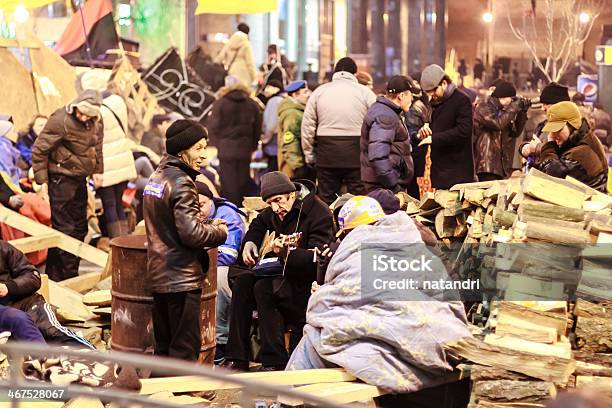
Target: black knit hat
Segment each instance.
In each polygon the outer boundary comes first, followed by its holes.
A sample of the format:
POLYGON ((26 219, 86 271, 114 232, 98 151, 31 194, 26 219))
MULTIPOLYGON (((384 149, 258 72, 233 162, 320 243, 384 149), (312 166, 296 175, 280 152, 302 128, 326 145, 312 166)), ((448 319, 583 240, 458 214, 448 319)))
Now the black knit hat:
POLYGON ((342 57, 336 64, 334 69, 334 73, 343 71, 348 72, 352 74, 356 74, 357 70, 357 66, 355 62, 352 58, 348 57, 342 57))
POLYGON ((213 194, 209 187, 204 183, 199 181, 195 181, 196 189, 197 187, 198 194, 208 197, 209 199, 213 199, 213 194))
POLYGON ((188 149, 202 139, 206 139, 208 136, 207 130, 198 122, 191 120, 182 119, 176 121, 170 126, 166 132, 166 150, 168 154, 175 155, 184 150, 188 149))
POLYGON ((276 195, 285 194, 296 191, 296 187, 290 180, 288 176, 281 172, 277 171, 273 171, 265 174, 261 178, 261 184, 260 189, 261 193, 261 197, 264 201, 276 195))
POLYGON ((544 87, 541 93, 540 98, 540 102, 544 104, 551 105, 561 102, 566 101, 570 101, 570 98, 568 88, 555 82, 551 82, 544 87))
POLYGON ((498 98, 512 97, 516 96, 516 90, 514 86, 510 83, 506 81, 501 81, 495 85, 495 89, 491 95, 492 96, 498 98))

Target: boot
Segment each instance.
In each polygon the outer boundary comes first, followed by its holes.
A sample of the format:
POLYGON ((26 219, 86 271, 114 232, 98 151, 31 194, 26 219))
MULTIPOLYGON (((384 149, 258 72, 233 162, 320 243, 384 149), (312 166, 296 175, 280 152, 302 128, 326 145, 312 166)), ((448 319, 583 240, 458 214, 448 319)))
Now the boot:
POLYGON ((129 224, 127 219, 118 221, 119 222, 121 234, 119 235, 130 235, 131 231, 130 232, 129 224))
POLYGON ((119 221, 115 222, 107 223, 106 227, 109 238, 112 239, 114 238, 122 235, 121 222, 122 221, 119 221))

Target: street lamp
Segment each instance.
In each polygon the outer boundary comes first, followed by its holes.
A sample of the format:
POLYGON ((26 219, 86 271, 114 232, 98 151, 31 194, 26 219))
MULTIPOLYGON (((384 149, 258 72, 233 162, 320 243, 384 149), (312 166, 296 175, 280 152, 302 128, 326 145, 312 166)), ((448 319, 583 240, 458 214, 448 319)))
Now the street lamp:
POLYGON ((29 13, 25 6, 21 4, 17 6, 16 6, 15 10, 13 14, 15 21, 19 23, 24 23, 28 20, 29 16, 29 13))
POLYGON ((579 19, 580 23, 585 24, 589 22, 590 21, 590 17, 589 13, 585 12, 581 12, 579 16, 579 19))
POLYGON ((482 18, 483 21, 488 24, 489 22, 490 24, 493 20, 493 15, 491 12, 487 11, 488 12, 483 13, 482 18))

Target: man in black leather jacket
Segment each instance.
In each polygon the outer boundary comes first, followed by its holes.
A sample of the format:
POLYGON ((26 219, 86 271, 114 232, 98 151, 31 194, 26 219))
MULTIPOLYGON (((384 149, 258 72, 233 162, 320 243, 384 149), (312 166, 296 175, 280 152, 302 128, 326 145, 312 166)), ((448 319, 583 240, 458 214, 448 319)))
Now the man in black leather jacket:
POLYGON ((144 214, 148 244, 148 279, 153 297, 153 321, 155 341, 155 354, 188 360, 197 360, 200 350, 201 337, 200 326, 200 300, 202 284, 208 265, 205 249, 223 244, 227 236, 227 229, 223 221, 206 219, 200 211, 197 191, 194 180, 200 174, 198 170, 204 163, 207 143, 207 130, 198 123, 190 120, 177 120, 166 132, 166 154, 151 177, 144 191, 144 214))

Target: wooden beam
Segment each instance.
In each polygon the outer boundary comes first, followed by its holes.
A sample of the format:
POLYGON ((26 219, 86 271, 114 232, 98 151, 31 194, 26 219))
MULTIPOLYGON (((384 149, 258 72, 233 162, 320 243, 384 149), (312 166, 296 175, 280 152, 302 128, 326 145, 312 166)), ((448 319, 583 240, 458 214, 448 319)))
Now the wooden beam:
POLYGON ((106 265, 108 254, 98 249, 88 245, 78 240, 35 221, 3 206, 0 206, 0 222, 4 223, 31 236, 37 236, 45 234, 59 234, 60 238, 60 242, 57 246, 63 250, 97 265, 103 267, 106 265))
MULTIPOLYGON (((355 377, 347 372, 343 369, 314 369, 310 370, 279 371, 252 373, 243 373, 231 375, 232 378, 254 380, 271 385, 299 385, 317 383, 328 383, 350 381, 354 381, 355 377)), ((154 378, 141 380, 142 387, 139 393, 147 395, 165 391, 176 393, 177 392, 192 392, 212 390, 233 389, 242 388, 239 384, 227 382, 228 381, 208 379, 197 376, 181 376, 177 377, 154 378)))
POLYGON ((38 235, 12 240, 8 242, 20 251, 25 254, 42 250, 55 247, 59 245, 61 238, 59 234, 55 233, 47 233, 38 235))
POLYGON ((49 279, 47 274, 42 274, 40 275, 41 279, 41 285, 38 291, 37 292, 42 295, 46 302, 48 303, 49 301, 50 296, 49 289, 49 279))
POLYGON ((71 278, 58 282, 62 286, 69 289, 82 293, 90 290, 95 287, 100 280, 101 274, 100 272, 91 272, 71 278))
POLYGON ((496 334, 490 334, 485 337, 484 342, 491 345, 495 346, 508 348, 513 350, 546 356, 553 356, 568 359, 572 359, 571 346, 569 343, 557 343, 553 345, 540 343, 509 336, 500 336, 496 334))
POLYGON ((83 319, 87 319, 93 316, 90 310, 83 304, 82 295, 77 292, 71 290, 60 285, 56 282, 49 280, 49 303, 53 306, 67 311, 83 319))
POLYGON ((576 388, 581 388, 590 385, 597 386, 601 386, 612 389, 612 377, 590 376, 576 376, 576 388))
POLYGON ((522 186, 523 193, 527 194, 546 202, 569 208, 582 209, 583 204, 587 197, 586 193, 578 187, 564 180, 550 176, 534 168, 531 168, 528 175, 524 178, 522 186))
MULTIPOLYGON (((329 401, 341 404, 367 400, 386 394, 387 392, 375 386, 356 382, 340 382, 329 384, 311 384, 295 388, 294 390, 322 398, 329 401)), ((299 399, 287 397, 280 395, 278 401, 284 404, 294 406, 299 405, 303 405, 304 401, 299 399)))

